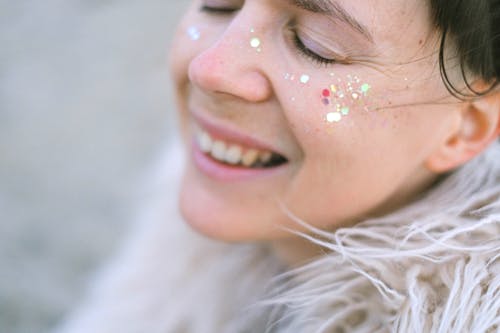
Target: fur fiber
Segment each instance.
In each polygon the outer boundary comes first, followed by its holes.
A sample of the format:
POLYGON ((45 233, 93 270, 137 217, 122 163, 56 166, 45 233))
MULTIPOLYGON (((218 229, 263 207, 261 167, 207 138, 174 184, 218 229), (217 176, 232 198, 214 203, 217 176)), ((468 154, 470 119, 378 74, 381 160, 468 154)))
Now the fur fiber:
POLYGON ((176 210, 176 178, 182 167, 180 148, 170 149, 160 169, 170 168, 169 177, 163 176, 154 200, 138 222, 123 250, 98 276, 86 302, 59 328, 58 333, 251 333, 290 333, 303 332, 320 333, 363 332, 446 333, 450 332, 493 333, 500 331, 500 143, 495 143, 486 153, 443 180, 418 201, 388 216, 371 220, 331 233, 315 229, 290 214, 294 221, 309 228, 309 235, 300 235, 325 248, 325 256, 288 272, 264 244, 222 244, 202 238, 185 227, 176 210))

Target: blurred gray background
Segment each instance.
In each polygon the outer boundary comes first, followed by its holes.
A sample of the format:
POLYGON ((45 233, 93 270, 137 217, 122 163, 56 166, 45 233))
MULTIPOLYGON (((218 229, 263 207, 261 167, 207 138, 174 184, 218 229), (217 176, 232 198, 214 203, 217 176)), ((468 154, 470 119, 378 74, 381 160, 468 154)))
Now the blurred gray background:
POLYGON ((136 193, 147 169, 171 134, 173 114, 167 66, 168 46, 176 24, 188 2, 184 0, 0 0, 0 333, 46 332, 80 297, 91 272, 115 250, 136 208, 136 193))

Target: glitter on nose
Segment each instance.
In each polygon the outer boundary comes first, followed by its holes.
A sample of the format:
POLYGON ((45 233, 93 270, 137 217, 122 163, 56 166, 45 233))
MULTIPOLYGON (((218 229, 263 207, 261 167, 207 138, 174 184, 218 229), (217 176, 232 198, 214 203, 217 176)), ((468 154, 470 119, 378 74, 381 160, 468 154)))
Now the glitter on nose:
POLYGON ((255 48, 259 48, 261 45, 261 40, 259 38, 255 37, 253 37, 250 41, 250 43, 251 47, 255 48))

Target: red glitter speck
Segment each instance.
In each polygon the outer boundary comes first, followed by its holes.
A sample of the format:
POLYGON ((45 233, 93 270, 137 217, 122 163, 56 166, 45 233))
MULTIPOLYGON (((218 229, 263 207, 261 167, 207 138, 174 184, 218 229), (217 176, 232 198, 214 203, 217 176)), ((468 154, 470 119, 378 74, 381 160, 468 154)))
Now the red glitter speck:
POLYGON ((322 93, 323 96, 326 97, 330 97, 330 91, 328 89, 324 89, 322 93))

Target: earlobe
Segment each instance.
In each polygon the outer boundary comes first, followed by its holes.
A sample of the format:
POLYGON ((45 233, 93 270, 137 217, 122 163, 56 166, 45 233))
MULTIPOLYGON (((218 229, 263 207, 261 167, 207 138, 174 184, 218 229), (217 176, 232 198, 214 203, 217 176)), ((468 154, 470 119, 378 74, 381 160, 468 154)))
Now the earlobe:
POLYGON ((500 91, 474 100, 463 102, 461 108, 462 115, 460 129, 454 133, 427 159, 425 164, 426 168, 433 172, 438 173, 446 172, 461 166, 481 153, 495 140, 500 136, 500 91))

